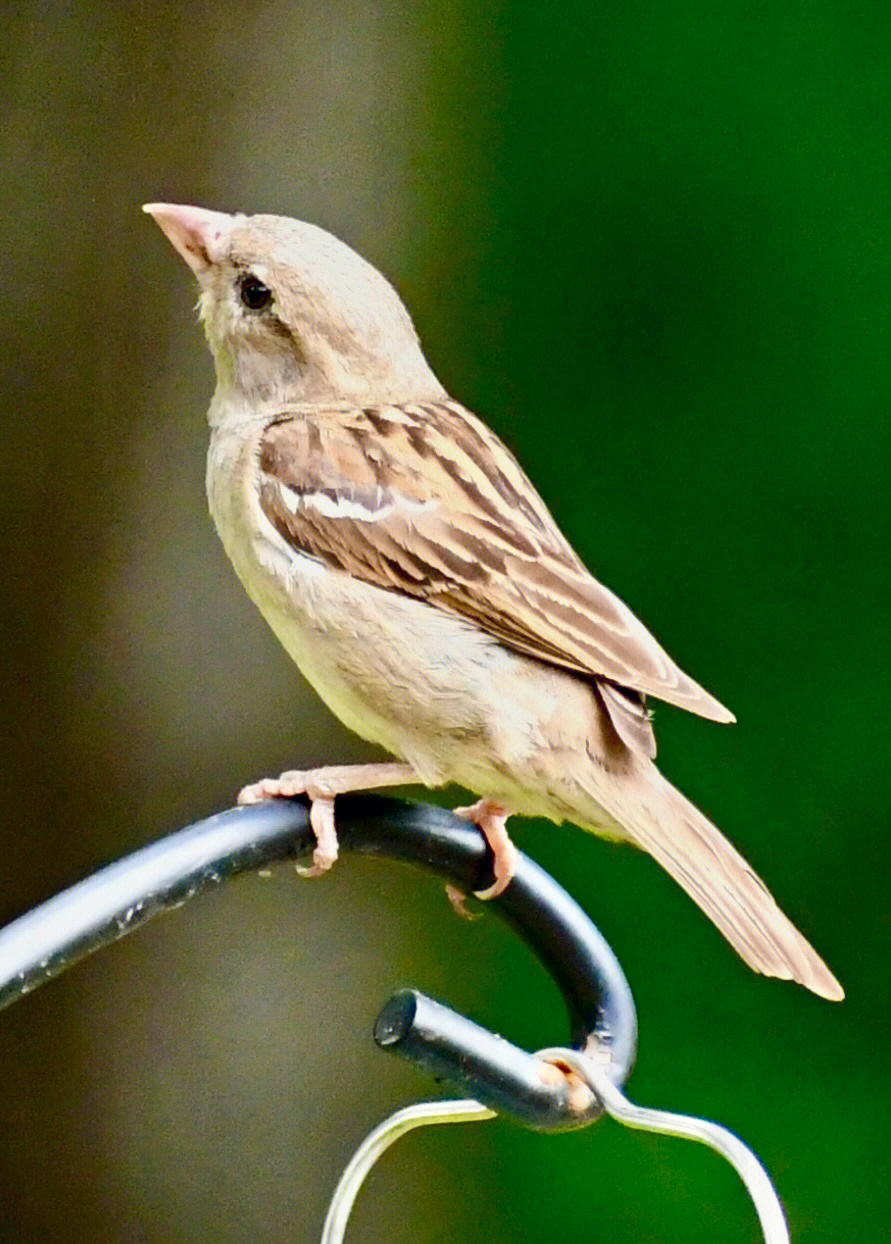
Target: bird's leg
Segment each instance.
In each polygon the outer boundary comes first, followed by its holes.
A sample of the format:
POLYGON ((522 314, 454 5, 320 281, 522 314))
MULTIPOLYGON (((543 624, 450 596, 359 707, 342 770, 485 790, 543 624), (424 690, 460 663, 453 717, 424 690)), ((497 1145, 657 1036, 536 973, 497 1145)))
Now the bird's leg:
POLYGON ((295 770, 283 772, 278 778, 268 778, 244 787, 238 795, 238 804, 252 804, 268 799, 306 795, 310 801, 310 823, 316 839, 312 866, 297 868, 301 875, 309 877, 319 876, 331 868, 338 855, 338 843, 334 817, 334 800, 337 795, 387 786, 414 784, 419 780, 411 766, 404 763, 387 762, 374 764, 331 766, 302 771, 295 770))
POLYGON ((472 805, 454 809, 455 814, 477 825, 484 835, 494 855, 493 869, 495 878, 494 884, 483 891, 475 892, 477 898, 485 900, 495 898, 503 892, 512 879, 517 867, 518 853, 506 830, 506 823, 510 814, 507 808, 493 800, 484 798, 472 805))

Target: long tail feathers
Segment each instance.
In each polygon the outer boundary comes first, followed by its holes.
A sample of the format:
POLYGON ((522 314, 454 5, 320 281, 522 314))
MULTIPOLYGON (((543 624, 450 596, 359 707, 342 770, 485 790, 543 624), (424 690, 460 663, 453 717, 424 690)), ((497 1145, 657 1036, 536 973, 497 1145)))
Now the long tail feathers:
POLYGON ((820 957, 779 908, 768 889, 744 859, 702 813, 650 766, 631 788, 623 787, 623 800, 603 800, 599 791, 598 802, 627 829, 630 839, 653 856, 705 912, 749 966, 764 975, 793 980, 826 999, 837 1001, 845 996, 841 985, 820 957))

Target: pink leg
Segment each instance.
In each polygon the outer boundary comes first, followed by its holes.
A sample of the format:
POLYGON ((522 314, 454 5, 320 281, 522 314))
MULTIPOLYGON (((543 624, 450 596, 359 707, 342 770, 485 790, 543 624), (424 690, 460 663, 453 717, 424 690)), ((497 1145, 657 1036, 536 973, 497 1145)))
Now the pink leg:
POLYGON ((312 867, 299 867, 297 871, 303 876, 316 877, 330 869, 338 855, 338 843, 334 817, 334 800, 337 795, 386 786, 416 784, 419 780, 410 765, 398 763, 379 763, 362 765, 331 766, 303 771, 286 771, 277 778, 264 779, 243 788, 238 796, 238 803, 243 805, 256 803, 268 799, 308 795, 310 802, 310 823, 316 838, 312 867))
POLYGON ((454 809, 455 814, 476 824, 482 831, 493 853, 495 882, 485 890, 476 892, 476 897, 485 900, 495 898, 503 892, 512 879, 517 867, 518 853, 506 830, 506 823, 510 814, 504 806, 492 800, 483 798, 473 805, 454 809))

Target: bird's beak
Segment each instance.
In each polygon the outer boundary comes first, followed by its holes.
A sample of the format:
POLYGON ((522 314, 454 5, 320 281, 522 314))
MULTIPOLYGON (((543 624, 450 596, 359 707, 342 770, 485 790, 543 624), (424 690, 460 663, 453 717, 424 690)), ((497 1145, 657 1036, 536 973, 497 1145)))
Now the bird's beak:
POLYGON ((179 254, 197 276, 221 259, 225 253, 235 218, 227 214, 186 205, 160 203, 144 204, 142 210, 151 215, 179 254))

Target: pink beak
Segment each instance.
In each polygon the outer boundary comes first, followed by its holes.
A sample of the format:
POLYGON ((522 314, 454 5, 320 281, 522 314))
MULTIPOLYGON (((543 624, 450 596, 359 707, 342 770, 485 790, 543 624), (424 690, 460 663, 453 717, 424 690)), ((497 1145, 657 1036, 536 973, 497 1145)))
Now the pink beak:
POLYGON ((143 205, 143 211, 151 215, 179 254, 197 276, 223 257, 235 218, 227 214, 186 205, 153 203, 143 205))

